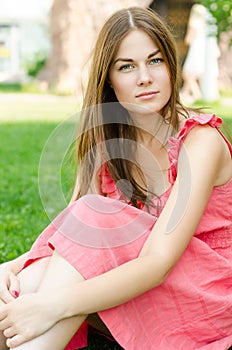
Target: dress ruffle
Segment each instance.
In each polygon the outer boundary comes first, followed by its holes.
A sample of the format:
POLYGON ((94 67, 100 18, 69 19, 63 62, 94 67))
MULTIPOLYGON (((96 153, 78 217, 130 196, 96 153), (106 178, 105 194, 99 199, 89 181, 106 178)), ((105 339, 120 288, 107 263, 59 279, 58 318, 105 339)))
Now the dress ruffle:
POLYGON ((168 154, 170 165, 168 175, 169 182, 173 185, 176 179, 177 175, 177 168, 178 158, 181 146, 182 143, 192 128, 198 125, 205 125, 207 124, 214 127, 219 128, 222 123, 222 119, 218 117, 214 114, 202 114, 200 115, 194 116, 186 120, 177 137, 178 138, 172 137, 169 138, 169 145, 168 154))
POLYGON ((99 176, 101 179, 101 189, 103 194, 106 194, 112 198, 121 200, 121 196, 122 197, 120 192, 112 178, 109 171, 106 163, 104 163, 101 167, 99 174, 99 176))

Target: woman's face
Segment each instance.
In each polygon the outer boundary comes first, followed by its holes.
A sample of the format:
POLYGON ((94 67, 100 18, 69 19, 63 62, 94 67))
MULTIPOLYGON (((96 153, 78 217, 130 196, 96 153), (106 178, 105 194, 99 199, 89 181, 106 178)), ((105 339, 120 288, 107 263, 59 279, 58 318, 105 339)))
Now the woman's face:
POLYGON ((170 76, 162 55, 159 49, 150 37, 143 30, 131 30, 122 41, 118 51, 109 72, 109 80, 119 102, 133 115, 133 113, 142 114, 160 113, 170 98, 171 92, 170 76))

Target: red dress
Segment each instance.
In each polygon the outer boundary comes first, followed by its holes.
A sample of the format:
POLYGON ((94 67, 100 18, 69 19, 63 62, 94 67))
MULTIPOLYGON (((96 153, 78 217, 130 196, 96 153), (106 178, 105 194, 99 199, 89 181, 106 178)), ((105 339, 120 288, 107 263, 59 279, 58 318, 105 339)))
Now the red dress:
MULTIPOLYGON (((232 345, 232 178, 227 184, 213 188, 209 201, 199 225, 185 252, 163 284, 124 304, 98 313, 107 326, 118 343, 127 350, 183 350, 226 350, 232 345)), ((106 167, 102 177, 102 190, 108 197, 96 195, 86 195, 66 208, 41 234, 32 247, 25 267, 36 259, 51 255, 54 248, 66 259, 87 279, 96 276, 138 256, 157 219, 159 212, 154 210, 149 214, 144 207, 138 209, 123 202, 119 192, 106 167)), ((178 156, 181 145, 190 130, 196 125, 203 125, 208 124, 218 129, 222 121, 214 115, 200 115, 186 120, 177 138, 170 138, 169 158, 170 162, 169 175, 170 187, 159 199, 159 206, 164 207, 176 177, 178 156)), ((67 346, 65 350, 72 350, 86 346, 87 326, 85 322, 67 346)), ((227 143, 232 156, 232 148, 228 141, 224 138, 227 143)))

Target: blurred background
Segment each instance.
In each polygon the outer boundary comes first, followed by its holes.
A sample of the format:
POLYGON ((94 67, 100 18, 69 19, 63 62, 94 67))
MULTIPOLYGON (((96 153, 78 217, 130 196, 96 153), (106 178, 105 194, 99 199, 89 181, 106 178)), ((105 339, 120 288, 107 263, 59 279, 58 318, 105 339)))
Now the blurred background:
POLYGON ((27 0, 17 1, 13 0, 5 1, 1 0, 0 3, 0 82, 8 83, 13 82, 18 83, 25 82, 32 72, 30 69, 32 64, 36 62, 42 64, 42 60, 46 60, 50 50, 51 45, 49 35, 49 16, 52 2, 49 0, 33 1, 27 0))
MULTIPOLYGON (((88 0, 83 1, 79 0, 37 0, 10 0, 6 1, 0 0, 0 83, 32 83, 37 84, 38 89, 45 91, 53 91, 64 94, 74 94, 80 98, 88 73, 88 62, 92 47, 99 29, 106 17, 119 8, 136 5, 149 7, 157 11, 170 26, 176 40, 181 65, 182 67, 189 48, 185 40, 191 9, 197 1, 189 0, 99 0, 94 1, 88 0)), ((218 60, 219 70, 217 79, 213 84, 218 84, 218 88, 224 90, 232 88, 232 67, 231 63, 232 51, 230 44, 232 33, 232 4, 230 0, 203 0, 197 2, 206 7, 211 16, 211 22, 217 30, 213 29, 218 45, 218 60)), ((207 55, 199 50, 198 56, 204 56, 206 67, 212 58, 209 46, 207 55)), ((218 96, 205 96, 209 101, 214 99, 218 96)), ((208 86, 210 87, 210 73, 208 73, 208 86)))

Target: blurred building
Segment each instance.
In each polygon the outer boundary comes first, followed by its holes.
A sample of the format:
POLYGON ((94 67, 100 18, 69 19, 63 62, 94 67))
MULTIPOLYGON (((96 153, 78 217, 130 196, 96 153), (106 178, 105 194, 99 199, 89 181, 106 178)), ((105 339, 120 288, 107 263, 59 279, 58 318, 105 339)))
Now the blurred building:
POLYGON ((0 82, 13 82, 20 81, 25 78, 24 64, 31 59, 38 52, 45 51, 49 51, 50 45, 48 26, 49 18, 49 11, 51 4, 50 0, 37 1, 35 0, 7 0, 9 1, 0 0, 0 82))

